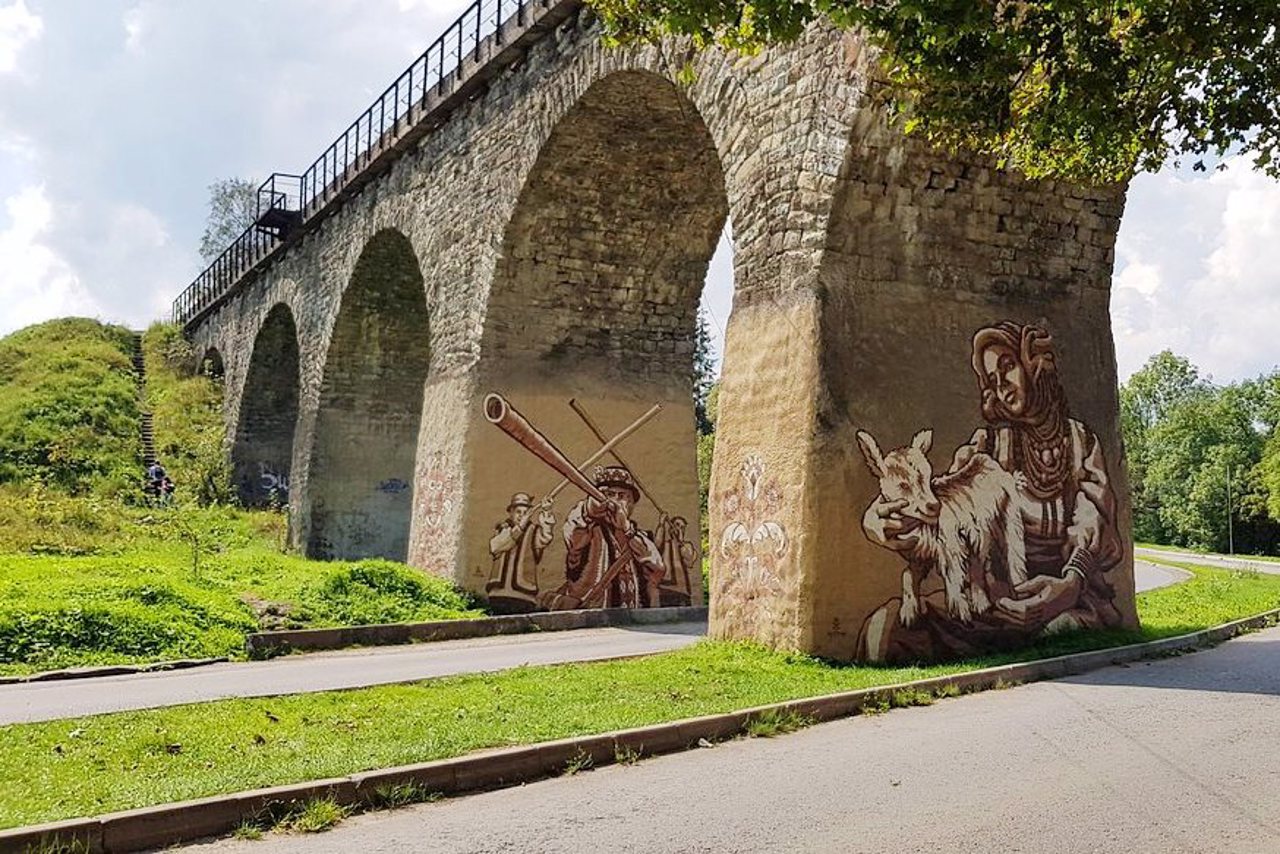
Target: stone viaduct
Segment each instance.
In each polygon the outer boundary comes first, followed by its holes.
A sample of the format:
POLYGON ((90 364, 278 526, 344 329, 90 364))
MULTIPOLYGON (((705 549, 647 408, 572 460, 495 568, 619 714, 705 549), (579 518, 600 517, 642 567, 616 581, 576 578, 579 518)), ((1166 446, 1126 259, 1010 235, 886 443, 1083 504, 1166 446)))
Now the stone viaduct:
MULTIPOLYGON (((634 570, 642 605, 702 599, 691 370, 696 312, 708 264, 726 221, 732 222, 735 300, 728 326, 709 514, 712 632, 842 658, 953 654, 977 634, 998 644, 1058 624, 1134 624, 1128 494, 1120 436, 1108 294, 1124 187, 1085 188, 1025 180, 976 159, 939 155, 893 130, 868 95, 868 61, 858 36, 814 25, 799 42, 747 58, 670 43, 610 49, 581 0, 531 0, 464 45, 460 21, 457 67, 411 85, 394 121, 381 120, 363 157, 345 158, 298 202, 280 201, 277 238, 222 261, 229 274, 194 285, 174 307, 197 351, 225 365, 227 442, 243 498, 253 504, 287 483, 293 542, 317 558, 396 558, 518 607, 557 607, 546 595, 610 569, 617 550, 663 558, 660 569, 634 570), (642 537, 571 541, 569 527, 591 530, 577 486, 540 505, 562 476, 493 423, 496 392, 577 465, 602 445, 569 403, 573 400, 608 438, 660 403, 661 410, 616 447, 644 491, 631 514, 642 537), (1012 598, 1018 561, 1069 589, 1040 621, 983 617, 980 590, 1012 598), (1018 533, 992 536, 948 511, 965 488, 970 503, 1007 510, 1006 492, 1023 503, 1018 533), (988 479, 964 474, 975 451, 1000 462, 988 479)), ((582 604, 628 604, 593 593, 582 604)))

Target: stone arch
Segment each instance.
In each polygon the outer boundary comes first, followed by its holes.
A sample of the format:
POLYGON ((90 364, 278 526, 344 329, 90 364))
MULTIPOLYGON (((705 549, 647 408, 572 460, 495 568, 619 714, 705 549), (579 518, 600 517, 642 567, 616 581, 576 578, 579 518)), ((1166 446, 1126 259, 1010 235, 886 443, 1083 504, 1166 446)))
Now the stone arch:
POLYGON ((205 351, 197 367, 200 373, 220 382, 225 379, 226 371, 225 363, 222 354, 216 346, 210 346, 205 351))
POLYGON ((375 234, 365 245, 341 300, 325 358, 308 472, 309 527, 306 540, 308 555, 323 558, 382 557, 404 561, 408 548, 415 460, 425 381, 430 357, 428 317, 420 265, 407 238, 397 230, 387 228, 375 234))
POLYGON ((705 273, 728 212, 723 173, 715 146, 698 110, 671 81, 653 72, 631 70, 612 73, 591 86, 552 131, 526 181, 505 232, 502 253, 492 286, 481 350, 486 360, 531 359, 543 370, 557 371, 585 359, 605 360, 613 377, 631 379, 637 371, 670 378, 692 354, 691 330, 705 273))
MULTIPOLYGON (((521 191, 506 229, 488 300, 480 351, 482 390, 502 394, 572 460, 583 461, 602 443, 569 402, 586 411, 600 433, 611 437, 658 403, 662 411, 617 450, 646 493, 632 510, 634 521, 658 540, 663 517, 683 517, 690 548, 696 549, 699 509, 692 382, 698 306, 707 270, 729 211, 723 168, 710 132, 696 107, 670 79, 650 71, 628 70, 608 74, 590 86, 550 132, 521 191)), ((542 496, 560 479, 540 461, 495 428, 484 425, 475 443, 469 500, 500 521, 519 493, 542 496)), ((640 605, 701 603, 701 585, 695 557, 683 571, 670 566, 661 588, 641 591, 640 605)), ((515 590, 495 558, 494 574, 485 585, 494 605, 516 610, 537 606, 527 578, 515 590)), ((561 537, 555 536, 543 557, 537 585, 540 592, 559 587, 571 575, 561 537)), ((580 491, 562 497, 553 509, 558 523, 573 513, 580 491)), ((475 526, 487 543, 492 526, 475 526)), ((608 599, 584 604, 628 604, 608 599)), ((604 456, 602 466, 620 462, 604 456)))
POLYGON ((256 336, 240 399, 239 414, 232 451, 233 480, 243 505, 253 507, 284 503, 288 500, 294 436, 298 417, 300 384, 298 335, 292 311, 286 304, 277 303, 266 315, 256 336))

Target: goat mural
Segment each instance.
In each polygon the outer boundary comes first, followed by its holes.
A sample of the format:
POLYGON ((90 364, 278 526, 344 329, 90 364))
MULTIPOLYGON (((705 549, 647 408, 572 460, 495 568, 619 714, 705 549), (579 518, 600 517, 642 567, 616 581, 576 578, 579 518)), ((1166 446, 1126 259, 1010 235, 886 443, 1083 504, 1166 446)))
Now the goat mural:
POLYGON ((932 446, 932 430, 919 431, 908 446, 883 454, 871 433, 858 432, 859 447, 881 490, 863 515, 862 529, 871 541, 900 555, 904 561, 902 598, 890 600, 867 617, 859 637, 859 654, 870 661, 935 658, 1016 646, 1047 632, 1121 625, 1108 573, 1120 564, 1125 553, 1116 522, 1116 500, 1098 437, 1086 424, 1071 417, 1059 377, 1052 336, 1041 326, 1004 321, 978 330, 972 341, 971 365, 977 379, 984 425, 956 450, 946 473, 936 477, 927 456, 932 446), (934 573, 942 580, 941 589, 929 590, 926 581, 934 573))
POLYGON ((898 618, 903 626, 913 627, 920 614, 919 590, 924 574, 937 569, 942 576, 948 614, 968 625, 974 616, 989 612, 995 594, 1007 595, 1011 588, 1026 581, 1023 519, 1019 508, 1015 478, 984 453, 975 453, 961 469, 934 479, 927 455, 932 443, 932 429, 918 432, 909 446, 883 454, 873 436, 860 430, 856 436, 868 466, 879 479, 882 497, 891 508, 890 516, 916 521, 914 543, 903 552, 909 563, 902 576, 902 600, 898 618))

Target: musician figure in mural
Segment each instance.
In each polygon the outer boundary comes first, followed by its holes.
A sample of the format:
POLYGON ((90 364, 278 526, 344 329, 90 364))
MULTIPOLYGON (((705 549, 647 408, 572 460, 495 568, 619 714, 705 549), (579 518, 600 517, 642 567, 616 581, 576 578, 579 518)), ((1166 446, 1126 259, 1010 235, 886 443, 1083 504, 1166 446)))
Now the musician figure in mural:
POLYGON ((558 589, 544 593, 539 599, 545 607, 554 610, 578 608, 636 608, 657 606, 657 588, 666 574, 662 556, 651 534, 639 528, 630 515, 641 494, 629 470, 621 466, 597 466, 591 482, 606 501, 588 495, 575 506, 568 516, 563 529, 566 550, 565 583, 558 589))
MULTIPOLYGON (((1018 646, 1045 632, 1120 625, 1121 616, 1113 604, 1114 592, 1105 575, 1123 560, 1124 549, 1116 522, 1117 504, 1098 437, 1088 426, 1070 416, 1066 396, 1060 382, 1052 338, 1044 328, 1005 321, 979 330, 972 341, 972 367, 977 377, 984 425, 974 432, 969 442, 956 449, 948 473, 932 481, 931 511, 913 516, 908 499, 880 494, 867 509, 861 524, 868 539, 902 556, 913 576, 923 578, 936 570, 947 545, 935 530, 946 481, 991 460, 1013 477, 1012 498, 1006 498, 999 512, 1021 512, 1021 523, 1000 530, 1022 530, 1023 543, 1001 544, 991 554, 1016 554, 1019 573, 1025 568, 1025 581, 1009 577, 983 612, 958 614, 941 588, 924 593, 919 604, 893 598, 866 619, 859 640, 859 654, 870 660, 929 659, 1018 646)), ((928 441, 915 443, 928 452, 928 441)))
POLYGON ((687 521, 683 516, 671 516, 662 513, 656 532, 655 542, 667 571, 660 585, 658 604, 665 607, 687 606, 691 604, 691 586, 690 571, 697 563, 697 549, 686 537, 687 521))
POLYGON ((486 586, 486 594, 493 609, 499 613, 524 613, 538 609, 538 568, 546 548, 553 542, 555 520, 551 508, 551 499, 545 499, 535 507, 529 494, 517 492, 512 497, 507 507, 507 517, 495 525, 495 534, 490 539, 490 553, 494 560, 493 572, 486 586))

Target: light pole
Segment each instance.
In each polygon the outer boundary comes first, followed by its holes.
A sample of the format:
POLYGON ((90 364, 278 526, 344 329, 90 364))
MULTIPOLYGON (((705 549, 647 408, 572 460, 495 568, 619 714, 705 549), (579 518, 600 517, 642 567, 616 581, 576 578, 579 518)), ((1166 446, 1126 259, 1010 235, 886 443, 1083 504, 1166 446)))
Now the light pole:
POLYGON ((1228 463, 1226 471, 1227 493, 1227 515, 1229 546, 1229 554, 1234 556, 1232 508, 1232 498, 1231 465, 1228 463))

